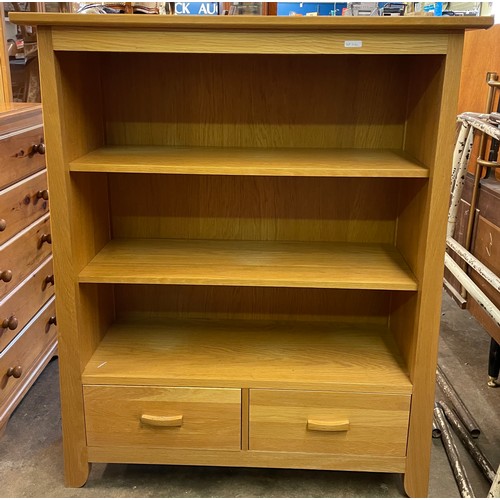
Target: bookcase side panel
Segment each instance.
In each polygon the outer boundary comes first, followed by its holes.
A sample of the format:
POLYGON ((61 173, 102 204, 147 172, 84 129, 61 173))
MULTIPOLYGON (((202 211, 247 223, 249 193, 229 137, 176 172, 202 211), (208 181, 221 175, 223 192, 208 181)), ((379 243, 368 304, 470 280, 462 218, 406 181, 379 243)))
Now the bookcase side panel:
POLYGON ((65 459, 65 481, 70 486, 80 486, 86 482, 89 470, 86 449, 81 381, 82 364, 89 355, 87 339, 99 336, 91 322, 81 320, 92 315, 90 311, 82 312, 77 276, 79 271, 88 260, 108 239, 107 208, 98 203, 92 208, 92 202, 108 191, 105 184, 91 187, 88 183, 83 190, 77 188, 69 172, 68 162, 103 143, 103 130, 98 117, 100 101, 100 87, 98 73, 91 71, 93 56, 63 63, 52 49, 51 28, 41 28, 38 32, 40 57, 43 62, 40 69, 44 111, 45 138, 47 149, 48 180, 51 199, 51 219, 55 277, 58 294, 56 305, 59 336, 59 350, 61 381, 61 402, 63 421, 63 447, 65 459), (95 223, 101 210, 102 225, 95 223))
POLYGON ((457 103, 463 38, 463 34, 450 34, 446 59, 441 74, 437 74, 428 89, 432 91, 421 105, 429 108, 426 119, 422 113, 413 124, 410 118, 407 127, 407 145, 411 143, 410 133, 412 126, 421 131, 422 138, 411 147, 423 158, 432 158, 429 164, 430 174, 425 200, 421 199, 421 210, 408 212, 408 218, 400 217, 400 224, 415 225, 415 239, 408 239, 408 232, 399 232, 397 244, 419 281, 419 290, 415 306, 416 318, 412 331, 406 332, 407 338, 412 345, 410 351, 414 359, 408 361, 413 389, 407 452, 407 468, 405 476, 405 488, 409 496, 427 496, 430 458, 430 437, 439 331, 446 221, 457 103), (418 212, 420 221, 414 219, 418 212), (438 113, 434 108, 439 102, 438 113))

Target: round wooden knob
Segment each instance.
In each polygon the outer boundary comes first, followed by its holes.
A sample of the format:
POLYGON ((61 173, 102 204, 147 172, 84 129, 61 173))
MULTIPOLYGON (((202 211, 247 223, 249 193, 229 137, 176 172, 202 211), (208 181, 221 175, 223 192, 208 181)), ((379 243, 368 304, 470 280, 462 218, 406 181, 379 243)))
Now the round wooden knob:
POLYGON ((36 145, 33 147, 34 151, 42 155, 46 154, 45 153, 45 144, 42 142, 41 142, 37 145, 36 145))
POLYGON ((49 233, 47 234, 42 234, 41 238, 40 238, 38 247, 40 248, 43 244, 44 243, 46 242, 50 244, 52 243, 51 234, 49 233))
POLYGON ((48 200, 49 198, 49 193, 47 189, 45 189, 37 192, 36 197, 39 199, 48 200))
POLYGON ((7 377, 13 376, 11 377, 15 378, 20 378, 22 374, 22 368, 21 366, 17 366, 15 367, 9 367, 7 371, 7 377))
POLYGON ((51 316, 48 321, 48 325, 56 325, 57 327, 57 321, 56 316, 51 316))
POLYGON ((54 275, 52 274, 53 275, 48 275, 44 278, 42 286, 42 289, 45 290, 49 284, 54 285, 54 275))
POLYGON ((5 219, 0 219, 0 232, 5 230, 7 225, 7 223, 5 219))
POLYGON ((10 270, 5 270, 0 273, 0 280, 6 282, 6 283, 11 281, 12 279, 12 271, 10 270))
POLYGON ((18 326, 18 320, 15 316, 11 316, 7 319, 4 319, 1 325, 4 329, 8 328, 10 330, 15 330, 18 326))

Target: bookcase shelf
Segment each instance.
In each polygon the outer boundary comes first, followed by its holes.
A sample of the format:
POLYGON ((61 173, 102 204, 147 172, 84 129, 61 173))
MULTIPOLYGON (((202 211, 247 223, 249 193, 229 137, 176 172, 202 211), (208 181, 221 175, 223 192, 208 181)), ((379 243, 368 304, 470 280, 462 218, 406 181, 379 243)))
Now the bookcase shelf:
POLYGON ((403 151, 369 149, 295 148, 227 148, 205 147, 130 146, 107 146, 93 151, 71 162, 70 170, 76 172, 191 174, 282 176, 327 177, 373 177, 428 178, 429 171, 417 161, 410 158, 403 151))
POLYGON ((119 322, 112 325, 84 370, 82 380, 84 384, 101 384, 265 388, 327 390, 411 394, 411 385, 404 362, 387 328, 379 325, 359 325, 301 321, 293 322, 229 320, 171 320, 160 321, 148 320, 119 322))
POLYGON ((67 486, 81 486, 87 482, 90 462, 152 463, 402 472, 407 495, 421 497, 427 494, 448 193, 464 29, 491 26, 490 18, 319 18, 128 16, 12 14, 15 23, 37 25, 51 204, 52 238, 56 279, 65 475, 67 486))
POLYGON ((79 282, 84 283, 178 284, 266 286, 417 291, 417 282, 404 260, 394 247, 379 244, 303 242, 196 240, 140 239, 119 239, 110 241, 79 274, 79 282))

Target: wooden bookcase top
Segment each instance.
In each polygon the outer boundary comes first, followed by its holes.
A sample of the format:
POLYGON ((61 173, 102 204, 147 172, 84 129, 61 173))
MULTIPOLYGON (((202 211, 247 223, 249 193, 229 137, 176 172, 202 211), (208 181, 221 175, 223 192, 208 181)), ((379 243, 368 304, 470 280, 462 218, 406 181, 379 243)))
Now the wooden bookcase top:
POLYGON ((328 30, 361 29, 381 31, 396 30, 444 31, 487 28, 493 25, 493 17, 345 17, 298 17, 256 16, 171 16, 149 15, 93 15, 46 13, 9 13, 9 19, 17 24, 82 27, 147 28, 187 29, 191 28, 202 29, 248 29, 252 30, 267 29, 328 30))

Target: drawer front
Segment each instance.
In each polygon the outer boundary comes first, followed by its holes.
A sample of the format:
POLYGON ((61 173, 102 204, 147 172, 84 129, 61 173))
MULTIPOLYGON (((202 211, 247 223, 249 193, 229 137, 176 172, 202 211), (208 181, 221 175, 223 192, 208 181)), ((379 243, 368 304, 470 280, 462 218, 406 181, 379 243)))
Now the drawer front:
POLYGON ((18 285, 45 260, 51 255, 50 222, 49 216, 44 216, 8 242, 0 247, 0 300, 18 285))
POLYGON ((84 386, 85 414, 88 446, 137 446, 193 449, 240 450, 241 393, 239 389, 185 388, 108 386, 90 386, 84 386))
POLYGON ((45 166, 45 155, 38 152, 44 149, 33 147, 43 143, 43 127, 41 126, 28 129, 19 133, 14 133, 0 139, 0 189, 12 184, 44 168, 45 166))
POLYGON ((52 257, 45 262, 37 269, 15 290, 0 302, 0 352, 7 346, 49 299, 54 294, 54 282, 52 257))
POLYGON ((250 390, 249 450, 367 455, 404 457, 406 453, 407 428, 409 418, 410 396, 376 394, 297 391, 250 390))
POLYGON ((54 323, 55 313, 54 299, 51 299, 48 303, 26 327, 18 336, 0 355, 0 405, 7 399, 9 395, 19 387, 22 387, 25 379, 29 376, 30 369, 40 355, 57 336, 57 329, 54 323))
POLYGON ((0 192, 0 245, 4 243, 9 239, 49 211, 46 169, 36 174, 0 192))

